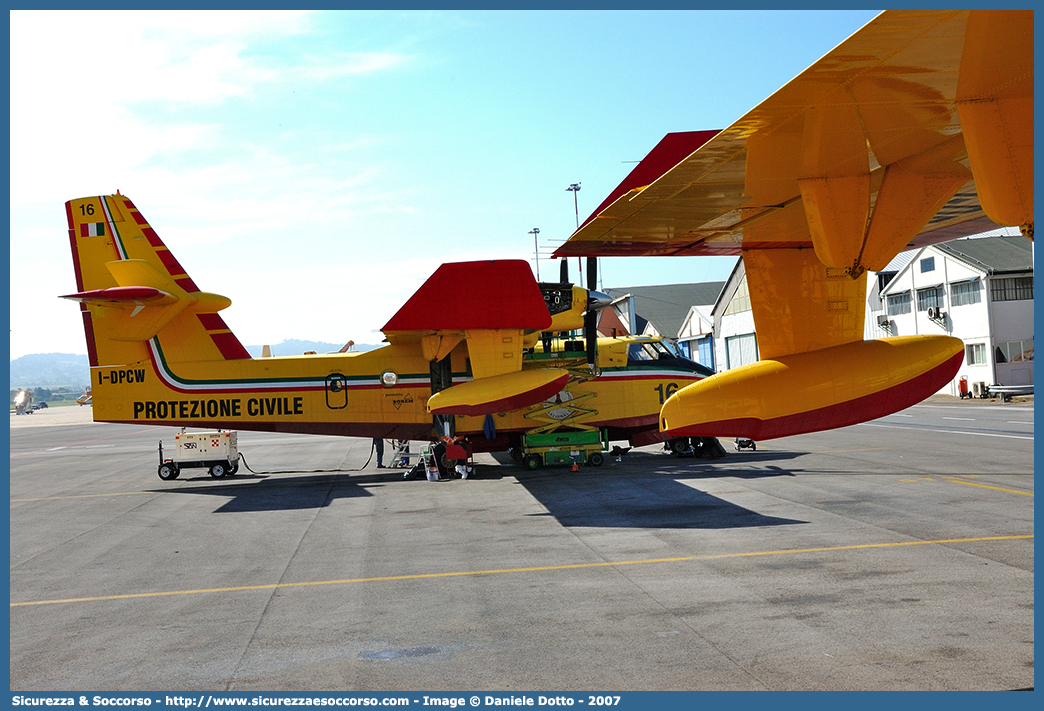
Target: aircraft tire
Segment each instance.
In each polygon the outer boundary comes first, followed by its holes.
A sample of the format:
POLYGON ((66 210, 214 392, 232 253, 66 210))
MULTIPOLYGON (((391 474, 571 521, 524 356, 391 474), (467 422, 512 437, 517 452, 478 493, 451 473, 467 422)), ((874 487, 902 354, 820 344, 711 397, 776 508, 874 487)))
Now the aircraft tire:
POLYGON ((448 473, 452 467, 447 467, 447 462, 445 454, 446 450, 445 444, 439 443, 432 450, 432 454, 439 472, 439 476, 444 479, 448 477, 448 473))
POLYGON ((587 463, 591 466, 598 467, 602 465, 604 461, 603 455, 599 452, 592 452, 588 458, 587 463))
POLYGON ((535 470, 540 468, 543 463, 541 456, 537 454, 529 454, 524 457, 523 462, 524 467, 529 470, 535 470))
POLYGON ((687 438, 677 438, 670 441, 670 449, 673 454, 678 455, 682 454, 690 449, 689 443, 687 438))
POLYGON ((174 464, 168 463, 164 463, 159 466, 158 471, 159 478, 164 481, 177 479, 180 473, 178 469, 174 464))
POLYGON ((213 464, 209 469, 210 476, 217 479, 223 478, 227 473, 228 467, 227 463, 218 462, 213 464))

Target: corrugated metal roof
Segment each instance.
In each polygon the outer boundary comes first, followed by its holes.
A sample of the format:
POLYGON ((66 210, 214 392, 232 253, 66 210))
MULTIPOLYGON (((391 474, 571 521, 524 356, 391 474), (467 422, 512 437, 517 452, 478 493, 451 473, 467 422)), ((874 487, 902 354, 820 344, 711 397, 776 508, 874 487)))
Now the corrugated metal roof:
POLYGON ((997 236, 966 238, 936 245, 935 248, 956 258, 992 273, 997 273, 1027 271, 1032 269, 1032 249, 1029 240, 1018 234, 1017 236, 997 236))
POLYGON ((635 307, 636 315, 640 316, 652 324, 660 334, 672 338, 676 338, 691 307, 713 305, 725 283, 724 281, 702 283, 604 288, 604 292, 615 298, 631 294, 635 297, 635 307))
MULTIPOLYGON (((956 258, 965 260, 971 265, 991 272, 1020 271, 1032 268, 1032 250, 1029 240, 1020 235, 1017 228, 1005 227, 961 239, 935 245, 934 247, 956 258)), ((907 266, 923 247, 899 253, 880 273, 898 272, 907 266)))
POLYGON ((891 261, 880 273, 884 273, 899 272, 911 261, 918 250, 907 250, 896 255, 891 261))

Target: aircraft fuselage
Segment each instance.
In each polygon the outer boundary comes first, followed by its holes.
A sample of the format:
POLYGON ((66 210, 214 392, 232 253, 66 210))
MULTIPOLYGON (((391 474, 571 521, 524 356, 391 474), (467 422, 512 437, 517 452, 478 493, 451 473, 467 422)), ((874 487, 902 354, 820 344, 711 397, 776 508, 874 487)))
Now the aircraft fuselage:
MULTIPOLYGON (((95 420, 121 423, 423 440, 436 436, 426 404, 432 393, 431 365, 413 344, 389 345, 367 352, 274 357, 222 362, 219 368, 207 361, 170 362, 158 337, 149 340, 149 361, 91 368, 95 420)), ((577 407, 589 413, 577 419, 583 426, 609 428, 613 439, 630 439, 640 443, 657 441, 658 416, 663 402, 678 390, 706 376, 705 368, 667 353, 658 338, 599 339, 598 375, 584 380, 583 352, 543 354, 537 349, 525 356, 524 367, 566 366, 580 375, 568 390, 540 406, 490 415, 497 435, 492 441, 485 437, 485 416, 456 416, 455 433, 470 437, 476 450, 501 450, 511 446, 512 436, 551 420, 575 417, 577 407), (644 357, 633 357, 636 348, 644 357)), ((467 349, 464 343, 449 355, 453 384, 471 381, 467 349)))

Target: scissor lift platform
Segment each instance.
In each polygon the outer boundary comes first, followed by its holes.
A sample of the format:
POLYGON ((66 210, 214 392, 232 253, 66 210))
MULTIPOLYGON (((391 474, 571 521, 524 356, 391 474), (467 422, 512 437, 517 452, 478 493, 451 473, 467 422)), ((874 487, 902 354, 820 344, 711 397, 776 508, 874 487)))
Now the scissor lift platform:
POLYGON ((540 434, 526 434, 522 436, 523 464, 527 469, 534 470, 543 466, 576 464, 581 465, 600 466, 604 461, 603 452, 608 451, 608 434, 606 430, 582 430, 580 431, 558 431, 540 434))

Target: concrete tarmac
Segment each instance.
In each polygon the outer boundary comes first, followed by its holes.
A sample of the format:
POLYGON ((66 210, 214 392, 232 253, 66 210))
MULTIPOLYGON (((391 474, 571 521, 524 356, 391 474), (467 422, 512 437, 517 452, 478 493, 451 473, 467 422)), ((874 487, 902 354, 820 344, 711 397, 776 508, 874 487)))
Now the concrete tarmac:
POLYGON ((476 476, 440 482, 402 480, 401 471, 367 466, 370 440, 239 432, 240 449, 253 469, 219 481, 196 469, 166 483, 156 476, 158 440, 172 448, 175 429, 90 423, 90 408, 54 408, 11 418, 10 673, 12 691, 73 690, 420 690, 1002 690, 1033 686, 1033 403, 999 405, 934 399, 897 415, 841 430, 759 443, 757 451, 734 451, 717 460, 672 457, 654 447, 639 448, 599 468, 524 470, 502 455, 478 455, 476 476))

